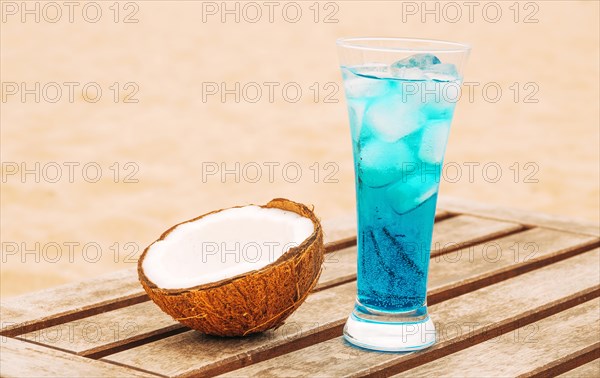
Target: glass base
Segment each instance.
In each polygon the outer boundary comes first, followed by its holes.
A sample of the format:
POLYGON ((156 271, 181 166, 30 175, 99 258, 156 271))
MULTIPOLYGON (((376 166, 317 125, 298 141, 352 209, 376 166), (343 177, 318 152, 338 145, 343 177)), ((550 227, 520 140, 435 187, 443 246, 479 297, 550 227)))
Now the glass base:
POLYGON ((436 333, 434 324, 427 314, 426 306, 417 311, 398 313, 393 313, 374 311, 366 312, 364 307, 357 303, 354 310, 347 320, 344 329, 344 337, 349 343, 362 348, 380 351, 393 352, 407 352, 420 350, 432 346, 436 340, 436 333))

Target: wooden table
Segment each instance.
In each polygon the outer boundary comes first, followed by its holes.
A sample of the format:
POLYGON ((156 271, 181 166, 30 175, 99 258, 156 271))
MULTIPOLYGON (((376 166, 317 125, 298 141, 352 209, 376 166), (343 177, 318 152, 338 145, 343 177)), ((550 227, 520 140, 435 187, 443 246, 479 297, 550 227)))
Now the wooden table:
POLYGON ((509 376, 551 376, 600 377, 600 258, 599 227, 547 216, 483 206, 450 199, 441 202, 437 214, 430 271, 428 304, 438 331, 438 343, 433 347, 417 353, 403 354, 379 353, 356 349, 346 344, 340 336, 355 296, 355 228, 353 218, 324 222, 328 253, 318 288, 281 328, 260 335, 236 339, 208 337, 183 327, 159 310, 145 295, 133 269, 92 280, 5 300, 1 307, 2 331, 0 376, 87 376, 200 376, 224 374, 234 376, 431 376, 474 377, 509 376))

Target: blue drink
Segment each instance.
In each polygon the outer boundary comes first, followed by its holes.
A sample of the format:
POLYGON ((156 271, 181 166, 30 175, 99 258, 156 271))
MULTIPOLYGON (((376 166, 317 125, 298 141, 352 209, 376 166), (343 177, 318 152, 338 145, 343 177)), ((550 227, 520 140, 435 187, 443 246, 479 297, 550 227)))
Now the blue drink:
POLYGON ((377 66, 342 68, 348 103, 355 164, 358 217, 358 302, 367 308, 382 311, 413 311, 425 305, 427 276, 434 217, 442 162, 455 103, 442 89, 458 85, 457 77, 439 75, 436 79, 415 80, 395 78, 377 66))
POLYGON ((426 348, 435 342, 435 328, 428 314, 426 299, 430 252, 437 198, 443 160, 461 79, 459 69, 468 54, 468 46, 446 42, 377 38, 357 38, 339 41, 342 72, 348 108, 353 145, 358 221, 357 295, 355 306, 344 328, 344 338, 351 343, 364 348, 388 351, 408 351, 426 348), (438 50, 445 62, 430 52, 438 50))

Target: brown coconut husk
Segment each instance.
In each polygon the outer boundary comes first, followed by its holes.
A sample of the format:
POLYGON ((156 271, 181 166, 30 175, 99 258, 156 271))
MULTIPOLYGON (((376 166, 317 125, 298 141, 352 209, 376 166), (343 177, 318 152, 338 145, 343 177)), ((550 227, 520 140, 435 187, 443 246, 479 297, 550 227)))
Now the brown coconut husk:
MULTIPOLYGON (((152 300, 165 312, 188 327, 209 335, 226 336, 245 336, 281 326, 286 318, 301 305, 318 281, 324 257, 323 234, 319 220, 309 208, 302 204, 278 197, 262 207, 291 211, 310 219, 314 225, 314 231, 301 245, 290 249, 274 262, 260 269, 220 281, 182 289, 161 289, 145 276, 142 265, 149 247, 145 249, 138 262, 138 273, 141 284, 152 300)), ((217 210, 182 223, 193 222, 206 216, 224 210, 217 210)), ((181 223, 163 233, 157 241, 162 240, 181 223)))

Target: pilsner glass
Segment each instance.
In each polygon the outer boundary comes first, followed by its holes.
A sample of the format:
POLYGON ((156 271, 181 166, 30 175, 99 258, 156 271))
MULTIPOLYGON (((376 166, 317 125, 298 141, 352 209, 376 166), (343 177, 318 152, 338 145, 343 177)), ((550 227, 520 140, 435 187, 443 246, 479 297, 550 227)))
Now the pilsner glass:
POLYGON ((428 314, 426 301, 427 281, 432 235, 438 190, 445 149, 456 102, 459 97, 462 72, 470 50, 468 45, 441 41, 395 38, 345 38, 337 40, 352 136, 355 171, 358 229, 357 294, 354 310, 347 321, 344 331, 344 338, 352 344, 365 348, 385 351, 409 351, 423 349, 435 343, 435 328, 428 314))

